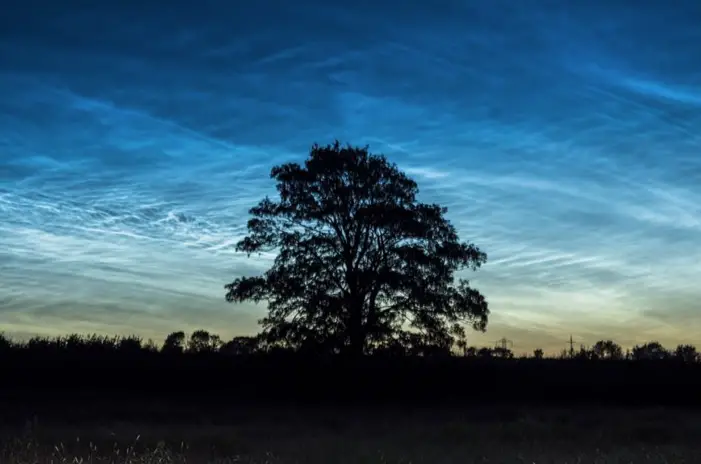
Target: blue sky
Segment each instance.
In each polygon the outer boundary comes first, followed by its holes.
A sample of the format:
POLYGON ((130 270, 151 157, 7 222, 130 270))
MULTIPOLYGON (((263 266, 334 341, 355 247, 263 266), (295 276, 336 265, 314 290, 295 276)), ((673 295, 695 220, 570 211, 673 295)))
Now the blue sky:
POLYGON ((391 2, 352 1, 168 2, 95 2, 72 10, 66 2, 14 1, 0 18, 0 330, 18 336, 72 332, 135 333, 160 340, 171 330, 205 328, 225 336, 253 332, 264 306, 225 304, 223 285, 238 276, 263 272, 269 258, 247 259, 234 251, 234 243, 244 236, 248 208, 275 189, 268 175, 272 165, 305 158, 312 142, 327 143, 336 138, 385 154, 420 183, 420 200, 445 204, 463 239, 473 241, 489 254, 489 264, 469 277, 491 302, 492 318, 487 334, 471 336, 472 344, 490 344, 504 336, 514 341, 514 351, 561 350, 572 333, 576 343, 611 337, 626 345, 656 338, 668 344, 701 342, 701 55, 701 3, 694 1, 500 1, 437 0, 390 7, 391 2))

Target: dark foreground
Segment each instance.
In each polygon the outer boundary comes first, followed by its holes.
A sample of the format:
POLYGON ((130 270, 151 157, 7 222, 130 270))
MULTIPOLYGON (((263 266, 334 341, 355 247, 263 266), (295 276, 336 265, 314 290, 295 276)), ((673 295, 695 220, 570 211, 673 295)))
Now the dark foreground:
MULTIPOLYGON (((22 423, 4 425, 0 461, 4 464, 67 463, 234 463, 470 463, 698 463, 701 458, 701 413, 661 408, 630 409, 614 408, 552 408, 544 409, 501 407, 453 409, 397 408, 380 410, 301 408, 240 408, 214 420, 195 416, 196 411, 178 411, 177 405, 160 405, 174 414, 169 422, 166 412, 157 420, 115 421, 109 418, 86 420, 33 417, 22 423)), ((155 405, 143 405, 153 411, 155 405)))
POLYGON ((79 463, 186 463, 228 462, 257 463, 509 463, 701 463, 701 362, 687 363, 676 360, 643 362, 624 361, 425 359, 370 359, 359 361, 289 357, 166 356, 158 354, 129 357, 48 355, 32 356, 21 354, 5 358, 0 381, 0 421, 3 425, 0 464, 79 463))

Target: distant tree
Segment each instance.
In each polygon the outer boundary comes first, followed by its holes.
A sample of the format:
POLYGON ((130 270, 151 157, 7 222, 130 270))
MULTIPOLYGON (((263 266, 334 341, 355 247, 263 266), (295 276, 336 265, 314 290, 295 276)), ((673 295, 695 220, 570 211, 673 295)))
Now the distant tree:
POLYGON ((238 336, 233 338, 229 341, 222 344, 219 350, 221 353, 236 356, 248 356, 256 353, 262 351, 262 345, 260 337, 254 336, 238 336))
POLYGON ((538 359, 543 359, 544 355, 544 351, 542 349, 538 348, 533 351, 533 358, 538 359))
POLYGON ((270 173, 277 183, 278 201, 267 197, 250 210, 249 235, 237 244, 237 250, 248 255, 276 250, 278 254, 272 266, 262 277, 239 277, 226 286, 228 302, 268 301, 268 315, 260 321, 264 331, 274 340, 281 340, 291 346, 298 346, 308 340, 331 351, 360 356, 379 347, 393 345, 404 333, 417 332, 432 346, 451 347, 464 333, 464 324, 482 332, 486 329, 489 311, 486 299, 463 278, 454 284, 454 273, 463 268, 478 269, 486 260, 486 255, 472 244, 460 242, 455 228, 445 218, 446 208, 417 202, 418 185, 381 155, 370 154, 367 149, 336 144, 324 146, 313 145, 305 164, 289 163, 274 167, 270 173))
POLYGON ((631 355, 633 360, 663 360, 669 358, 670 354, 658 341, 652 341, 645 344, 636 346, 633 349, 631 355))
POLYGON ((4 333, 0 332, 0 353, 9 351, 13 348, 13 344, 10 338, 5 335, 4 333))
POLYGON ((495 357, 505 359, 513 359, 514 355, 512 350, 508 348, 502 347, 496 347, 492 349, 492 356, 495 357))
POLYGON ((419 356, 435 358, 446 358, 454 355, 448 346, 427 344, 422 346, 418 354, 419 356))
POLYGON ((182 331, 177 331, 171 333, 167 336, 161 349, 162 353, 174 354, 178 354, 183 352, 185 347, 185 333, 182 331))
POLYGON ((593 357, 597 359, 620 360, 624 358, 622 347, 613 341, 611 340, 600 340, 594 344, 591 350, 593 357))
POLYGON ((63 348, 71 352, 75 353, 79 352, 86 347, 85 338, 79 334, 70 334, 67 338, 59 339, 61 344, 63 345, 63 348))
POLYGON ((467 356, 467 340, 465 339, 458 339, 455 343, 456 348, 458 352, 461 356, 467 356))
POLYGON ((466 348, 465 356, 470 357, 476 357, 478 354, 478 350, 477 348, 473 346, 470 346, 466 348))
POLYGON ((403 357, 409 354, 406 346, 399 340, 394 340, 393 342, 379 346, 373 351, 373 355, 377 356, 392 357, 403 357))
POLYGON ((699 354, 695 346, 687 344, 681 344, 676 347, 674 354, 675 358, 687 363, 693 363, 699 361, 699 354))
POLYGON ((156 343, 153 339, 149 338, 145 343, 143 347, 144 350, 151 353, 154 353, 159 351, 159 349, 156 343))
POLYGON ((142 351, 142 339, 137 336, 129 336, 123 337, 119 340, 118 348, 121 352, 128 353, 138 353, 142 351))
POLYGON ((493 356, 493 349, 486 347, 481 347, 477 352, 477 356, 481 358, 492 358, 493 356))
POLYGON ((219 349, 221 342, 219 335, 211 334, 205 330, 197 330, 192 333, 188 342, 187 351, 193 353, 213 352, 219 349))
POLYGON ((410 356, 435 357, 446 357, 452 355, 451 348, 449 345, 438 343, 432 343, 420 334, 418 333, 404 333, 397 340, 404 348, 405 353, 410 356))
POLYGON ((26 342, 25 347, 28 351, 36 353, 46 354, 57 351, 59 343, 57 339, 53 341, 46 337, 36 336, 32 337, 26 342))
POLYGON ((591 360, 593 356, 593 352, 584 345, 580 345, 579 351, 574 354, 574 359, 583 360, 591 360))

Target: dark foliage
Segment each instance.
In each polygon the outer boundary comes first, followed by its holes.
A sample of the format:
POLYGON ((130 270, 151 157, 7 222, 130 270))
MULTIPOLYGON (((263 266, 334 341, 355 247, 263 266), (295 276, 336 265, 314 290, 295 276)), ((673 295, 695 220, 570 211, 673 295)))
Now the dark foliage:
POLYGON ((618 360, 623 359, 623 351, 621 347, 617 344, 611 340, 601 340, 594 345, 591 350, 592 357, 596 359, 605 359, 618 360))
POLYGON ((428 349, 424 345, 448 351, 456 340, 465 337, 464 326, 469 325, 478 330, 485 330, 489 312, 486 299, 463 279, 454 284, 454 272, 464 268, 476 269, 486 261, 486 255, 472 244, 460 242, 456 230, 445 218, 446 208, 417 202, 418 185, 381 155, 370 154, 367 149, 336 144, 325 146, 314 145, 303 167, 294 162, 274 167, 270 175, 277 182, 278 200, 266 198, 250 210, 249 235, 238 243, 237 249, 248 254, 276 250, 278 254, 271 269, 262 276, 238 278, 226 286, 229 302, 267 301, 269 313, 260 323, 269 342, 282 342, 289 347, 325 353, 348 353, 355 356, 394 349, 408 338, 418 351, 428 349))
POLYGON ((114 407, 108 410, 101 406, 100 415, 109 414, 111 418, 128 420, 135 415, 149 415, 149 405, 173 404, 173 414, 185 406, 217 415, 226 409, 257 404, 266 407, 309 404, 366 407, 394 405, 401 407, 427 406, 480 407, 487 405, 507 405, 570 406, 600 404, 607 405, 675 405, 689 408, 701 406, 697 392, 701 386, 701 365, 693 347, 684 344, 674 350, 666 350, 658 344, 640 345, 628 357, 598 356, 600 342, 591 350, 584 348, 572 358, 517 357, 502 348, 468 348, 459 354, 436 347, 412 345, 410 340, 361 360, 272 344, 263 336, 239 336, 221 344, 216 335, 201 330, 189 335, 169 335, 159 350, 153 342, 144 343, 137 337, 68 336, 54 339, 36 338, 20 344, 0 337, 0 361, 2 376, 0 387, 0 405, 7 417, 41 413, 43 418, 58 408, 57 414, 85 417, 99 413, 84 405, 107 398, 114 407))

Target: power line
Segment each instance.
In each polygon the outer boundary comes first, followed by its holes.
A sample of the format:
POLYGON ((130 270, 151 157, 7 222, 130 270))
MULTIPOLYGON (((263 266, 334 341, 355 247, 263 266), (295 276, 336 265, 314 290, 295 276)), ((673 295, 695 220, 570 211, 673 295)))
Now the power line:
POLYGON ((495 342, 496 349, 497 348, 499 348, 505 351, 511 348, 513 348, 513 342, 504 337, 495 342))

